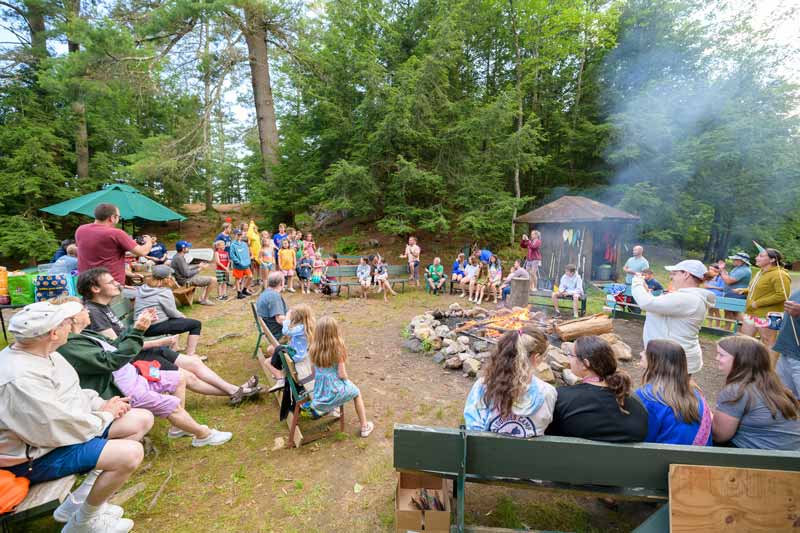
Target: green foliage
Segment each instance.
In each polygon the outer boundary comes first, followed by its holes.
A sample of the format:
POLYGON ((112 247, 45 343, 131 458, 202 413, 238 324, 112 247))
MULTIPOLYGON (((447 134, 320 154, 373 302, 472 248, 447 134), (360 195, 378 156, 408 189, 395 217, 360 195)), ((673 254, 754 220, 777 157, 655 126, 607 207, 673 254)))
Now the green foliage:
POLYGON ((59 245, 53 234, 40 219, 18 216, 0 216, 0 255, 14 259, 23 263, 36 264, 37 261, 44 260, 51 257, 54 251, 59 245))
POLYGON ((360 246, 359 237, 356 235, 351 235, 349 236, 345 236, 338 238, 334 248, 337 254, 348 255, 353 255, 358 253, 360 246))
POLYGON ((333 164, 326 173, 323 182, 312 190, 315 196, 322 199, 321 203, 322 207, 332 210, 345 210, 356 216, 366 215, 374 211, 379 192, 377 184, 365 167, 342 159, 333 164))

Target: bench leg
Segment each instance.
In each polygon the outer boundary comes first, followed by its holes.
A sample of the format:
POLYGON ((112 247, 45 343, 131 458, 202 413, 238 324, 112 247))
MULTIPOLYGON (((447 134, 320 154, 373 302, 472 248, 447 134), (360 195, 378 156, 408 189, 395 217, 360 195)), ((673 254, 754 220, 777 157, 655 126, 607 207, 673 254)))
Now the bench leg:
POLYGON ((340 408, 340 421, 339 419, 340 427, 340 432, 344 433, 345 431, 345 408, 346 404, 342 404, 340 408))
POLYGON ((261 343, 263 337, 263 333, 259 332, 258 335, 256 344, 254 352, 252 357, 255 359, 257 358, 258 351, 261 345, 260 343, 261 343))
POLYGON ((301 402, 297 401, 295 407, 294 411, 294 415, 290 426, 289 435, 289 447, 295 447, 294 439, 295 433, 300 415, 301 402))

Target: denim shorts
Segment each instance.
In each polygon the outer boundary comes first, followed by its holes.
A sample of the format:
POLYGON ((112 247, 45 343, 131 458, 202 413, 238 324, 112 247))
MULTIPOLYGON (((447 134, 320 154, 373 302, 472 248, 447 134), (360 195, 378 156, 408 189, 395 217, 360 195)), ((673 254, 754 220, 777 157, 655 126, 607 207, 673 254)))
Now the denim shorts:
POLYGON ((31 485, 45 482, 75 474, 80 474, 88 472, 95 468, 108 439, 110 424, 100 437, 93 438, 86 442, 57 448, 34 460, 30 466, 27 461, 17 465, 2 468, 19 477, 24 477, 30 480, 31 485))

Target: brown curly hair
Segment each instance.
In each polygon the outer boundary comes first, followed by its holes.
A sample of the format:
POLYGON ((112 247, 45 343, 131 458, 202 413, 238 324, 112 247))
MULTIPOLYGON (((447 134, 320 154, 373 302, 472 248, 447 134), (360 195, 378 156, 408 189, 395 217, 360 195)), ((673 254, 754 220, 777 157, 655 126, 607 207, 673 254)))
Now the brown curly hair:
POLYGON ((522 329, 507 332, 501 337, 483 372, 483 379, 486 391, 484 401, 487 406, 498 410, 503 417, 511 415, 513 402, 525 395, 530 385, 534 370, 531 360, 531 354, 541 355, 547 350, 548 344, 547 336, 539 329, 531 326, 526 326, 522 329))
POLYGON ((607 341, 597 336, 585 336, 577 339, 574 344, 575 357, 581 360, 585 367, 593 372, 606 383, 607 387, 614 393, 620 410, 625 414, 630 414, 624 407, 625 400, 630 396, 632 387, 630 376, 623 370, 618 368, 616 359, 613 350, 607 341))

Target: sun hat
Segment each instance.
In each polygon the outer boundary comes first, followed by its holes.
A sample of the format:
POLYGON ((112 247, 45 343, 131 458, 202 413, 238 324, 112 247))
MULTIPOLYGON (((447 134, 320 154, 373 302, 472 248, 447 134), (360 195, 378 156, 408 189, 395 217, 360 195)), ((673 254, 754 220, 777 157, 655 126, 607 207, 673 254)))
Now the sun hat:
POLYGON ((180 240, 176 242, 176 251, 180 252, 186 248, 191 248, 192 246, 191 242, 189 242, 184 240, 180 240))
POLYGON ((43 335, 57 328, 63 321, 76 315, 84 309, 83 305, 73 301, 58 305, 45 301, 27 305, 20 311, 13 315, 9 323, 8 330, 17 336, 24 338, 31 338, 43 335))
POLYGON ((708 272, 706 266, 701 261, 695 260, 684 260, 675 265, 669 266, 665 266, 665 269, 669 271, 684 271, 699 279, 703 279, 706 273, 708 272))
POLYGON ((164 265, 157 265, 152 268, 152 277, 155 279, 165 279, 171 276, 175 272, 171 267, 164 265))
POLYGON ((751 264, 750 261, 750 255, 745 252, 738 252, 727 258, 730 260, 740 260, 749 265, 751 264))

